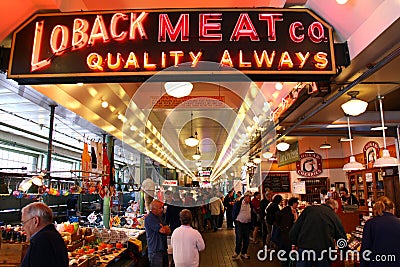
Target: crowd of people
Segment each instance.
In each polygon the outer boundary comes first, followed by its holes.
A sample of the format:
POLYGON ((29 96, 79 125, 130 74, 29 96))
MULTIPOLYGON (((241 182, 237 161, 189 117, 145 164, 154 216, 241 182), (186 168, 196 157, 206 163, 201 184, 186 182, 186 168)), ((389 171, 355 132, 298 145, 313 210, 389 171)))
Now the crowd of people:
MULTIPOLYGON (((270 248, 283 250, 288 253, 292 250, 297 250, 300 255, 304 251, 314 250, 317 257, 313 259, 301 259, 296 262, 296 266, 307 266, 326 267, 331 266, 331 260, 325 251, 335 248, 336 241, 347 237, 342 224, 336 212, 339 207, 337 200, 328 197, 321 205, 308 206, 299 215, 298 210, 299 199, 295 197, 284 200, 280 194, 274 194, 268 191, 263 194, 246 192, 243 196, 238 197, 239 193, 232 190, 224 197, 217 194, 213 196, 203 195, 196 198, 189 194, 183 196, 178 192, 165 192, 163 201, 154 198, 149 205, 150 212, 145 216, 145 226, 147 242, 147 250, 150 266, 172 266, 167 253, 167 238, 171 238, 172 258, 174 266, 199 266, 200 258, 198 253, 206 248, 201 232, 208 228, 211 231, 218 231, 222 225, 221 215, 225 212, 227 229, 235 229, 235 249, 232 259, 241 258, 245 260, 250 258, 248 251, 250 241, 257 244, 261 236, 262 245, 270 248), (211 202, 201 202, 203 198, 208 198, 211 202), (202 205, 196 206, 197 200, 202 205)), ((53 224, 52 210, 45 204, 40 202, 35 202, 24 207, 21 211, 21 223, 30 240, 30 246, 20 266, 68 266, 68 257, 65 244, 53 224)), ((380 197, 373 207, 374 217, 366 222, 361 247, 361 252, 369 250, 372 256, 382 254, 390 254, 396 257, 396 262, 377 262, 361 260, 361 266, 397 266, 400 258, 400 252, 397 246, 400 235, 400 219, 395 216, 395 208, 393 203, 388 197, 380 197)), ((130 208, 137 209, 137 202, 132 202, 130 208)), ((283 266, 289 266, 290 260, 281 262, 283 266)), ((349 202, 353 202, 348 194, 349 202)))

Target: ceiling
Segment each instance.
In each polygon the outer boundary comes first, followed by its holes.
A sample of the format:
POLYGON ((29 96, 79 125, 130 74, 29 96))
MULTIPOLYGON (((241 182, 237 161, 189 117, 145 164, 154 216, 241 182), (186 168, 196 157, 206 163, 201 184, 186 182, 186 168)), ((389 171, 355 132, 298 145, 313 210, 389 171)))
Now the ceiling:
MULTIPOLYGON (((0 109, 1 119, 0 130, 17 134, 22 132, 10 129, 9 125, 33 132, 44 137, 48 135, 49 115, 49 105, 56 104, 55 138, 60 146, 82 147, 83 136, 92 139, 100 139, 102 134, 109 133, 117 138, 118 150, 124 153, 126 158, 138 158, 139 153, 143 153, 164 164, 168 164, 189 173, 198 169, 191 157, 196 149, 184 146, 184 139, 197 132, 199 136, 202 167, 213 166, 215 177, 227 171, 238 173, 246 155, 255 151, 248 148, 256 131, 253 118, 256 114, 260 119, 262 140, 258 148, 273 150, 276 139, 283 137, 290 141, 302 136, 346 136, 346 118, 339 106, 350 98, 346 91, 359 91, 358 98, 369 102, 367 112, 351 119, 353 136, 380 136, 381 132, 371 132, 369 127, 380 125, 380 119, 376 102, 377 95, 384 95, 385 124, 389 126, 388 135, 395 136, 400 120, 399 86, 400 52, 399 18, 400 2, 388 0, 351 0, 345 5, 338 5, 335 0, 271 0, 245 2, 216 0, 206 4, 210 7, 289 7, 301 5, 311 9, 334 27, 336 42, 348 42, 351 65, 345 68, 331 81, 331 93, 324 95, 312 95, 298 101, 295 108, 286 112, 272 124, 265 115, 277 108, 285 96, 297 85, 285 81, 283 90, 277 91, 274 83, 244 80, 240 83, 194 83, 191 99, 172 108, 165 104, 163 87, 161 83, 86 84, 82 86, 67 84, 24 86, 5 79, 3 74, 0 80, 0 109), (109 101, 109 108, 101 108, 101 100, 109 101), (120 112, 128 120, 124 122, 117 117, 120 112), (269 109, 264 108, 264 102, 269 102, 269 109), (215 97, 224 101, 214 102, 215 97), (193 114, 192 129, 191 124, 191 110, 193 114)), ((79 0, 71 1, 34 0, 26 1, 0 2, 0 14, 2 21, 0 28, 0 38, 5 46, 9 45, 9 36, 13 29, 34 13, 46 10, 59 10, 63 12, 81 10, 99 10, 145 8, 195 8, 197 4, 184 1, 174 1, 165 6, 157 1, 138 1, 133 6, 132 1, 79 0)))

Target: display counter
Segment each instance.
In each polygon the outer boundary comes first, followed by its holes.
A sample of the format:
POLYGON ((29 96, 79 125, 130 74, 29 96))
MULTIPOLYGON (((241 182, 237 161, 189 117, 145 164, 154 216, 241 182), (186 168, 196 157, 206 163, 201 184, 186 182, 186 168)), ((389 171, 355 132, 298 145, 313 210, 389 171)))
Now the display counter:
POLYGON ((342 213, 344 212, 337 213, 337 214, 342 222, 344 229, 346 233, 350 233, 353 231, 355 231, 357 226, 360 225, 360 219, 358 210, 353 212, 349 213, 342 213))

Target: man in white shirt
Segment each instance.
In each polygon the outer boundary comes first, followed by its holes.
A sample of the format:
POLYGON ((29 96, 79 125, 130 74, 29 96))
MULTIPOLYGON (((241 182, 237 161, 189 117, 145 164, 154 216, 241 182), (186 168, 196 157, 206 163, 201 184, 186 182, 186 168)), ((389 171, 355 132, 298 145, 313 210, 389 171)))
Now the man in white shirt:
POLYGON ((250 200, 251 196, 251 192, 246 192, 243 198, 235 203, 233 210, 233 218, 235 222, 235 233, 236 237, 235 252, 232 256, 233 259, 236 259, 240 252, 243 259, 248 259, 251 257, 247 253, 248 248, 249 244, 250 226, 251 222, 251 212, 252 206, 250 200))
POLYGON ((199 251, 205 250, 205 244, 203 239, 200 233, 196 230, 191 227, 192 216, 191 212, 187 209, 183 209, 179 214, 182 225, 173 232, 171 239, 171 243, 173 250, 173 256, 174 262, 176 267, 199 267, 199 251))

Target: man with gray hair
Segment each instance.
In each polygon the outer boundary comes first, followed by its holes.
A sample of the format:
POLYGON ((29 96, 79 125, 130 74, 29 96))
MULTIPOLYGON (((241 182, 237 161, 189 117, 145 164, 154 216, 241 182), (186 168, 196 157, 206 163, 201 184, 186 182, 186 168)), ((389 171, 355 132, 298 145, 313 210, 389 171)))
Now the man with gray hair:
POLYGON ((191 212, 187 209, 183 209, 179 214, 182 225, 173 232, 171 239, 171 243, 173 250, 173 256, 174 262, 176 267, 195 267, 199 266, 199 251, 205 250, 205 244, 203 239, 200 233, 196 230, 191 227, 192 217, 191 212))
POLYGON ((47 267, 45 266, 54 267, 65 267, 69 265, 68 255, 66 246, 59 232, 55 228, 53 224, 53 216, 52 211, 46 204, 39 202, 34 202, 24 207, 21 212, 21 224, 24 230, 27 234, 27 237, 30 238, 30 245, 21 264, 21 267, 31 266, 32 267, 47 267))
POLYGON ((343 226, 336 212, 338 208, 337 200, 329 199, 324 203, 326 204, 310 206, 305 208, 291 229, 289 234, 292 244, 292 249, 298 247, 298 251, 301 259, 297 262, 297 266, 310 266, 312 265, 320 267, 327 267, 331 266, 331 262, 329 258, 329 249, 335 249, 335 241, 342 239, 347 240, 343 226), (307 254, 309 252, 315 253, 315 257, 313 258, 302 257, 303 254, 307 254))

